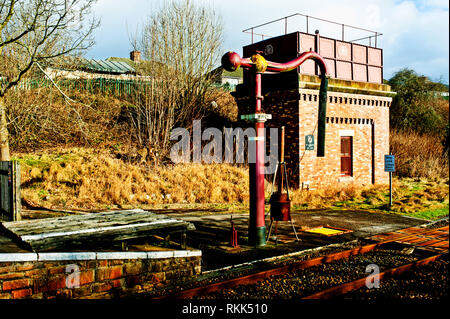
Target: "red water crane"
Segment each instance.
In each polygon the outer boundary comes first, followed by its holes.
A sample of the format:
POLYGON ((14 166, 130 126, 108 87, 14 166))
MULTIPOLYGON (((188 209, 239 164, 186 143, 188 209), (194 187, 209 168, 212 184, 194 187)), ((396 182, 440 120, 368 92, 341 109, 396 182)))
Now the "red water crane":
POLYGON ((325 61, 320 55, 313 51, 305 52, 295 59, 285 63, 280 63, 268 61, 259 54, 255 54, 250 58, 242 58, 235 52, 230 51, 223 56, 221 61, 224 69, 233 72, 241 66, 254 72, 255 78, 255 113, 247 115, 246 119, 255 123, 256 133, 256 161, 254 165, 250 164, 250 210, 249 233, 249 245, 262 246, 266 244, 265 209, 264 178, 264 156, 265 152, 264 129, 264 123, 271 116, 262 112, 261 106, 263 98, 261 88, 261 77, 264 72, 271 73, 285 72, 290 71, 298 67, 308 59, 313 59, 319 66, 321 73, 321 82, 319 96, 318 144, 318 151, 317 156, 324 157, 325 137, 325 130, 326 100, 328 85, 328 73, 325 61))

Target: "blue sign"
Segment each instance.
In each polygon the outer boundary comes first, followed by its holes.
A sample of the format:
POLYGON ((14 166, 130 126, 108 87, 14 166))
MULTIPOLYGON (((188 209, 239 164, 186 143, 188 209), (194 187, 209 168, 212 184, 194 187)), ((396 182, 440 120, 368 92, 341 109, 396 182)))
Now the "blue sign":
POLYGON ((394 172, 395 170, 395 156, 393 155, 385 155, 385 166, 384 171, 387 172, 394 172))
POLYGON ((312 135, 306 135, 305 138, 305 150, 314 150, 314 136, 312 135))

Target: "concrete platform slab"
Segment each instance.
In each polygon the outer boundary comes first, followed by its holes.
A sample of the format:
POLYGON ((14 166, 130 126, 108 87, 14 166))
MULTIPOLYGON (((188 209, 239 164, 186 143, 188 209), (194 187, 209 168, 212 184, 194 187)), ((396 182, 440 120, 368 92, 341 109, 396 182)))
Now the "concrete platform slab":
MULTIPOLYGON (((334 244, 349 242, 356 239, 367 238, 377 234, 385 233, 404 228, 426 224, 427 220, 406 217, 395 214, 362 211, 336 210, 295 211, 291 213, 296 231, 301 241, 296 241, 291 222, 278 222, 276 238, 269 239, 266 245, 258 248, 247 245, 249 213, 209 212, 196 212, 172 209, 161 213, 168 217, 179 219, 194 224, 196 230, 187 232, 187 245, 192 248, 202 250, 202 266, 204 270, 209 270, 265 258, 272 257, 334 244), (320 226, 329 226, 351 230, 351 232, 333 236, 325 236, 320 234, 304 232, 303 229, 320 226), (228 249, 231 237, 231 216, 238 234, 239 249, 228 249)), ((0 234, 0 252, 25 252, 22 248, 18 247, 12 240, 0 234)), ((270 226, 270 216, 266 215, 266 227, 270 226)), ((170 240, 177 241, 175 237, 170 240)))
MULTIPOLYGON (((256 248, 247 245, 249 213, 222 214, 203 216, 199 214, 193 215, 172 213, 168 215, 193 223, 197 230, 188 233, 187 242, 189 246, 203 250, 203 269, 208 270, 248 262, 252 260, 267 258, 271 257, 333 244, 349 242, 358 239, 369 237, 373 235, 392 231, 404 228, 426 224, 428 221, 394 214, 363 211, 337 210, 317 210, 313 211, 293 211, 291 215, 300 241, 295 241, 295 235, 290 222, 279 222, 276 236, 279 240, 269 239, 265 246, 256 248), (305 232, 301 230, 319 226, 329 226, 351 230, 351 232, 333 236, 326 236, 319 234, 305 232), (229 245, 231 235, 231 217, 238 234, 238 243, 241 249, 223 249, 229 245)), ((266 226, 270 226, 270 216, 266 215, 266 226)), ((271 235, 275 235, 273 230, 271 235)))

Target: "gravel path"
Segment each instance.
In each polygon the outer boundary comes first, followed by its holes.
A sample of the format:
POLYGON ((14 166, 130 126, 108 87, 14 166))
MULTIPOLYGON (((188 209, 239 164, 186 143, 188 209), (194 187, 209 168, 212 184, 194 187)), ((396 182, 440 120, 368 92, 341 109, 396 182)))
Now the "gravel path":
POLYGON ((370 300, 377 299, 391 299, 396 300, 403 299, 414 300, 418 299, 423 300, 436 300, 448 298, 449 287, 448 276, 448 257, 437 261, 409 272, 401 276, 394 278, 388 278, 380 280, 380 287, 376 289, 375 288, 369 289, 365 287, 340 297, 346 299, 370 300))
MULTIPOLYGON (((371 272, 366 272, 367 265, 376 264, 381 271, 407 264, 426 257, 417 251, 407 253, 401 251, 402 247, 394 246, 380 249, 346 259, 293 272, 285 275, 275 276, 253 285, 241 286, 197 297, 199 299, 298 299, 329 288, 351 281, 369 276, 371 272)), ((405 274, 400 277, 382 279, 379 288, 369 289, 365 287, 337 298, 352 299, 384 299, 388 298, 399 299, 437 299, 448 296, 448 254, 440 260, 405 274)), ((184 281, 154 292, 150 295, 143 294, 148 297, 176 293, 182 286, 184 290, 250 274, 256 272, 320 256, 324 256, 336 252, 353 248, 362 244, 356 241, 337 247, 332 247, 291 257, 228 269, 221 271, 212 271, 206 275, 202 275, 189 282, 184 281)), ((448 218, 431 224, 427 228, 436 228, 448 225, 448 218)))

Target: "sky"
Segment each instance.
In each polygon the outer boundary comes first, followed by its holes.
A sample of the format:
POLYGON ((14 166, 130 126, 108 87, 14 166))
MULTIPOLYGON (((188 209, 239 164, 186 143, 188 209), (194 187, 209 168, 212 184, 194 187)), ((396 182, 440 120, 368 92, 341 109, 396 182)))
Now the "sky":
MULTIPOLYGON (((251 43, 251 36, 241 30, 296 13, 324 19, 379 32, 383 34, 378 41, 377 46, 383 49, 384 78, 389 80, 399 69, 410 68, 432 80, 449 84, 449 0, 418 0, 412 1, 402 0, 324 0, 316 1, 294 0, 193 0, 194 3, 212 9, 221 16, 224 27, 223 52, 235 51, 242 55, 242 47, 251 43)), ((165 1, 159 0, 99 0, 94 8, 94 15, 101 19, 101 26, 95 32, 96 44, 86 54, 87 58, 105 59, 112 56, 121 57, 128 57, 131 50, 130 35, 138 33, 151 14, 157 11, 165 1)), ((328 24, 318 21, 310 20, 309 32, 313 33, 317 28, 321 35, 339 39, 342 35, 340 26, 328 24)), ((288 32, 300 31, 306 33, 306 18, 298 16, 288 20, 288 32)), ((284 22, 279 22, 255 31, 275 36, 284 34, 284 22)), ((370 34, 345 28, 345 41, 357 39, 370 34)), ((367 39, 360 44, 368 45, 367 39)))

